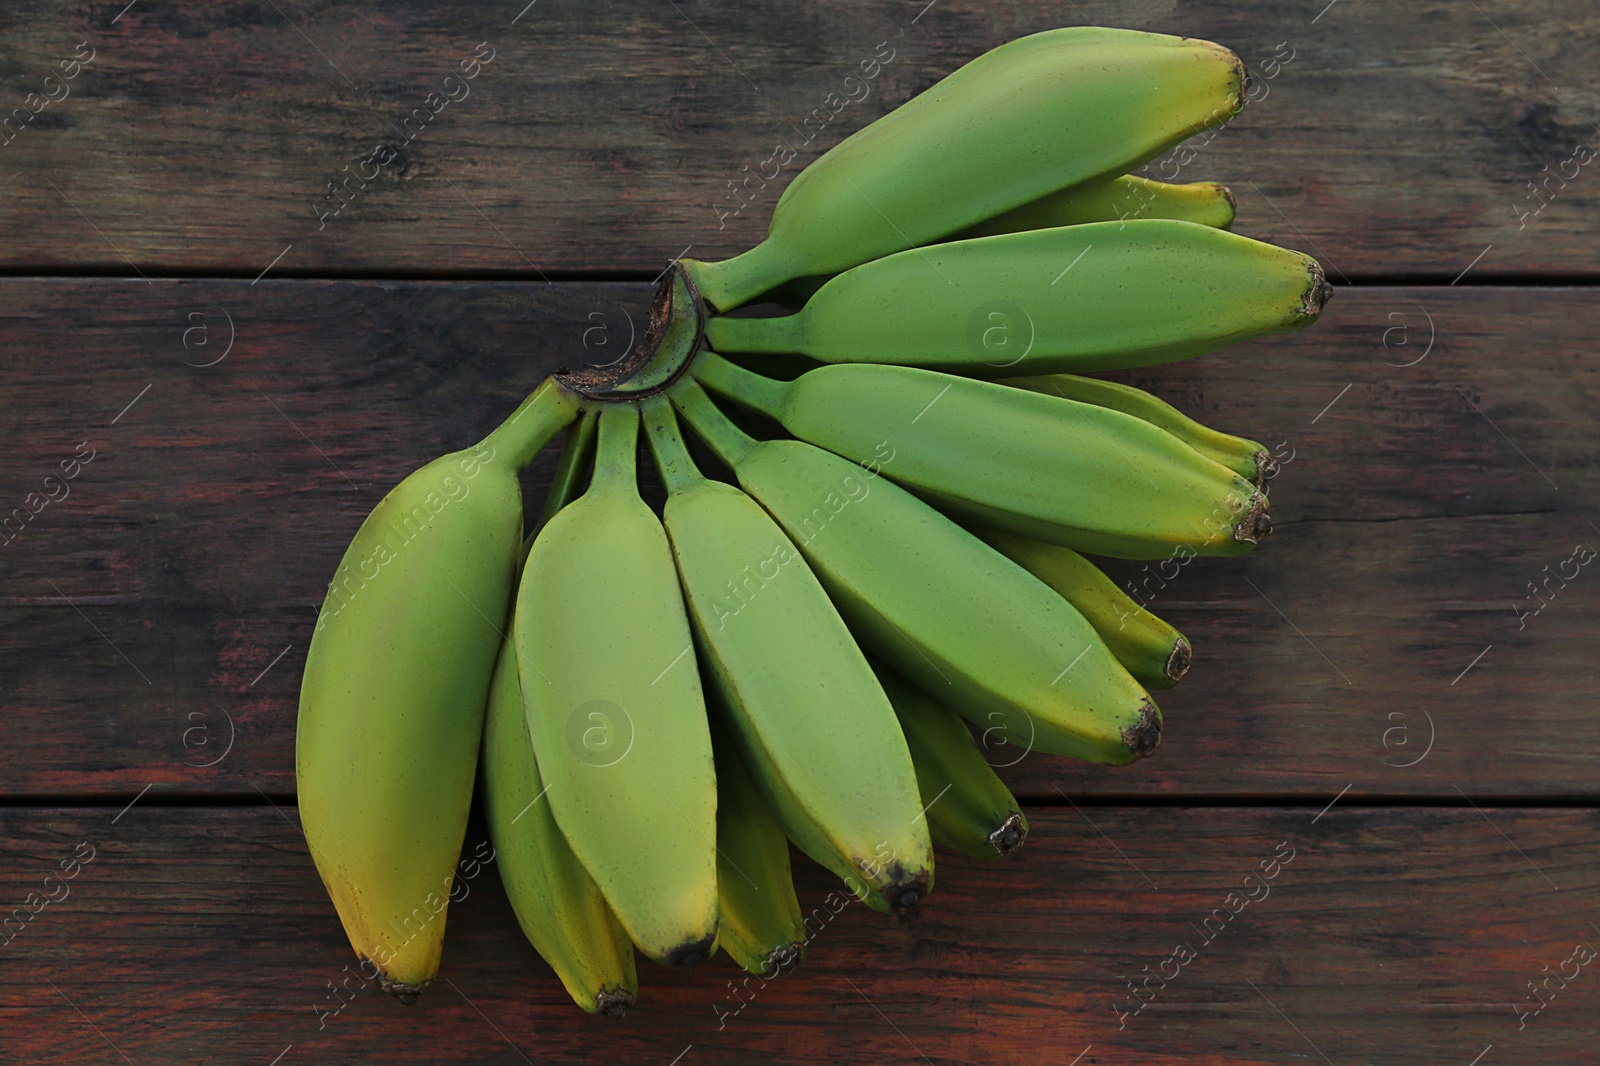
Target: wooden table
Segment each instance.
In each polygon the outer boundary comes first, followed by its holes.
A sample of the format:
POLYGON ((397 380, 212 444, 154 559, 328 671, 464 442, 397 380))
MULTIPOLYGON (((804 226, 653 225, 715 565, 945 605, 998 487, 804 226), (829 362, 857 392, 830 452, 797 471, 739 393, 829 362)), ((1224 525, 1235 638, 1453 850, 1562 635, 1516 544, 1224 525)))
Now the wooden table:
MULTIPOLYGON (((60 893, 0 945, 0 1061, 7 1063, 1027 1063, 1594 1063, 1600 975, 1571 961, 1600 940, 1595 671, 1600 577, 1572 562, 1600 544, 1596 262, 1600 33, 1579 0, 1378 3, 827 1, 806 4, 501 2, 13 3, 0 10, 7 126, 0 152, 0 305, 6 509, 53 495, 0 550, 0 906, 60 893), (642 322, 652 280, 672 256, 724 257, 757 242, 786 175, 737 199, 733 190, 821 107, 830 120, 799 152, 805 162, 983 50, 1022 33, 1084 21, 1194 35, 1225 42, 1253 67, 1259 100, 1205 147, 1152 168, 1156 176, 1227 181, 1239 199, 1237 231, 1317 254, 1337 289, 1317 328, 1123 377, 1281 451, 1273 540, 1245 559, 1192 562, 1151 603, 1194 639, 1195 673, 1164 700, 1168 731, 1158 757, 1119 771, 1033 756, 1004 771, 1035 827, 1024 850, 994 865, 941 857, 937 893, 903 925, 853 906, 829 920, 799 971, 762 987, 721 958, 687 973, 643 965, 641 1002, 620 1022, 580 1015, 517 931, 493 872, 453 908, 441 980, 410 1009, 359 983, 352 958, 297 828, 291 751, 299 675, 324 584, 362 516, 409 469, 486 431, 551 368, 619 353, 642 322), (832 111, 861 59, 888 52, 864 97, 832 111), (1230 916, 1245 877, 1278 856, 1269 894, 1230 916)), ((800 861, 802 902, 820 904, 830 878, 800 861)))

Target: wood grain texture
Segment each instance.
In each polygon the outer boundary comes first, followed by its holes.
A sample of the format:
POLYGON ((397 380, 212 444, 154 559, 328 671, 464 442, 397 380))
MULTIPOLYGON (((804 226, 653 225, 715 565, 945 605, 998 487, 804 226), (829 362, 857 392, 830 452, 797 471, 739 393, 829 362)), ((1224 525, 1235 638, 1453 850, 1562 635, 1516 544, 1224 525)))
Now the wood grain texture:
POLYGON ((1448 3, 1289 5, 1253 0, 985 4, 839 0, 777 8, 718 2, 567 4, 393 2, 358 11, 338 2, 67 5, 21 0, 0 10, 1 115, 22 107, 0 148, 0 268, 37 271, 184 272, 394 273, 655 270, 670 256, 726 257, 757 242, 780 190, 800 166, 983 51, 1026 32, 1088 22, 1204 37, 1234 48, 1253 70, 1256 102, 1221 136, 1152 166, 1155 177, 1228 181, 1240 198, 1240 230, 1320 254, 1335 277, 1423 273, 1446 281, 1476 261, 1476 274, 1593 274, 1599 187, 1592 162, 1600 104, 1591 75, 1600 57, 1600 32, 1577 0, 1478 5, 1448 3), (69 82, 45 83, 83 42, 92 61, 69 82), (444 82, 482 45, 492 58, 470 82, 444 82), (770 182, 759 175, 780 142, 800 154, 770 182), (846 83, 882 45, 894 56, 866 82, 846 83))
MULTIPOLYGON (((316 607, 347 540, 387 488, 429 458, 478 439, 554 366, 613 358, 645 303, 647 286, 618 284, 13 281, 0 282, 0 316, 11 342, 0 356, 9 395, 0 422, 7 443, 1 514, 28 515, 28 494, 61 493, 0 549, 0 741, 12 754, 0 767, 0 795, 180 793, 291 793, 294 707, 316 607), (59 463, 95 453, 62 483, 59 463)), ((1526 586, 1548 580, 1581 542, 1600 549, 1595 492, 1597 369, 1583 354, 1600 297, 1590 289, 1343 289, 1315 329, 1127 376, 1213 423, 1257 438, 1289 460, 1272 486, 1277 533, 1250 557, 1144 571, 1139 563, 1110 568, 1192 638, 1198 657, 1190 677, 1160 700, 1169 719, 1163 748, 1149 761, 1116 770, 1030 755, 1002 772, 1023 797, 1094 794, 1329 796, 1344 788, 1375 795, 1594 795, 1599 734, 1591 637, 1600 621, 1600 586, 1591 570, 1542 586, 1543 610, 1526 586)), ((547 453, 526 480, 535 505, 554 456, 547 453)), ((1014 763, 1022 749, 994 747, 991 762, 1014 763)))
POLYGON ((1591 963, 1522 1027, 1513 1004, 1532 1002, 1526 984, 1557 972, 1577 944, 1600 945, 1600 833, 1596 812, 1501 809, 1272 809, 1129 809, 1033 810, 1030 842, 1011 859, 991 864, 941 857, 937 890, 908 926, 830 897, 830 877, 805 860, 796 863, 803 905, 820 913, 808 958, 791 976, 746 988, 725 956, 684 973, 641 962, 641 1003, 620 1022, 582 1016, 517 931, 492 866, 485 866, 450 912, 443 971, 415 1006, 406 1008, 351 978, 341 1012, 330 988, 358 971, 289 810, 136 806, 129 808, 0 810, 0 846, 10 857, 0 881, 7 907, 22 904, 82 841, 95 856, 0 952, 0 1054, 8 1064, 147 1062, 256 1064, 405 1062, 702 1064, 777 1061, 797 1065, 868 1061, 988 1064, 1072 1063, 1207 1066, 1323 1061, 1408 1066, 1420 1062, 1481 1063, 1590 1063, 1599 979, 1591 963), (1156 972, 1179 944, 1194 952, 1139 1013, 1126 981, 1156 972))

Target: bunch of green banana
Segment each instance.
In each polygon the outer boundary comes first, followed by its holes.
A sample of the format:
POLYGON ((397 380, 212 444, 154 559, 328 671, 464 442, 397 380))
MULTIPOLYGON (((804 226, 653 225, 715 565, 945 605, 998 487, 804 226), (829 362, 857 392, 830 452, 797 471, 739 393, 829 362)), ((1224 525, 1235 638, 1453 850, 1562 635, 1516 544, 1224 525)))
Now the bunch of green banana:
POLYGON ((1081 373, 1177 360, 1315 321, 1329 293, 1320 267, 1306 256, 1233 234, 1233 197, 1214 182, 1172 186, 1128 173, 1191 134, 1226 123, 1241 107, 1243 69, 1232 52, 1200 40, 1090 27, 1036 33, 984 54, 829 152, 791 182, 760 245, 723 263, 683 261, 660 287, 645 344, 612 367, 558 373, 478 446, 424 465, 385 497, 359 529, 329 587, 305 668, 296 748, 300 808, 310 850, 354 949, 408 1002, 435 974, 476 771, 502 883, 522 931, 584 1011, 620 1015, 639 994, 634 949, 667 966, 692 967, 720 948, 750 973, 773 979, 797 965, 810 939, 791 875, 791 843, 878 912, 906 914, 934 889, 934 847, 994 859, 1023 844, 1029 821, 985 754, 1063 755, 1115 767, 1153 755, 1165 723, 1148 690, 1171 688, 1193 660, 1189 640, 1134 601, 1081 552, 1132 560, 1247 553, 1271 531, 1264 481, 1275 472, 1262 445, 1206 427, 1145 392, 1081 373), (518 473, 566 426, 570 428, 542 514, 524 541, 518 473), (647 447, 667 491, 659 509, 640 496, 640 446, 647 447), (759 296, 801 308, 782 318, 730 315, 759 296), (716 462, 696 463, 679 418, 716 462))

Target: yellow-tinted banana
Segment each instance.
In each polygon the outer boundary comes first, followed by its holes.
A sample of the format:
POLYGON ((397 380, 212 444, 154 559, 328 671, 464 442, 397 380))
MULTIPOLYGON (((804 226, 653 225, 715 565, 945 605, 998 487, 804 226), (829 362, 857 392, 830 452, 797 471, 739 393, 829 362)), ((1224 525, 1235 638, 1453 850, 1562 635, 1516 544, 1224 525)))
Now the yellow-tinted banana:
POLYGON ((801 958, 808 939, 793 884, 789 856, 789 842, 730 742, 723 735, 723 729, 713 722, 712 734, 718 782, 717 838, 718 848, 718 887, 721 915, 717 945, 750 973, 769 977, 790 971, 801 958))
POLYGON ((594 476, 585 494, 555 515, 535 540, 519 586, 514 631, 525 709, 539 768, 556 821, 637 947, 667 965, 691 966, 709 955, 716 933, 715 781, 705 707, 671 550, 660 522, 638 495, 635 470, 638 418, 633 405, 617 404, 603 408, 594 476))
POLYGON ((1237 474, 1203 456, 1167 432, 1122 412, 998 384, 908 367, 848 363, 821 367, 784 382, 756 375, 708 351, 691 366, 691 373, 708 387, 770 416, 799 438, 864 464, 886 445, 895 455, 887 475, 954 514, 1087 551, 1123 558, 1166 558, 1179 546, 1210 556, 1247 552, 1266 532, 1266 497, 1237 474))
POLYGON ((1144 218, 1182 220, 1219 229, 1229 229, 1235 217, 1235 204, 1231 191, 1223 184, 1212 182, 1172 184, 1126 174, 1112 178, 1071 186, 973 226, 959 235, 966 238, 1097 222, 1126 221, 1144 218))
POLYGON ((705 325, 708 346, 720 352, 789 352, 830 363, 860 362, 917 365, 988 377, 1111 369, 1183 360, 1244 339, 1303 327, 1317 320, 1330 291, 1319 265, 1309 256, 1196 223, 1161 219, 1139 219, 1018 232, 916 248, 855 267, 826 282, 795 315, 770 318, 713 317, 705 325))
POLYGON ((961 717, 888 669, 879 665, 878 676, 899 717, 915 766, 926 817, 935 844, 975 858, 995 858, 1009 853, 1024 843, 1029 825, 1018 804, 978 748, 961 717))
POLYGON ((1112 652, 1141 684, 1148 688, 1168 689, 1184 676, 1193 660, 1190 643, 1179 631, 1138 604, 1096 566, 1071 549, 999 531, 978 530, 984 540, 1062 595, 1091 623, 1112 652))
POLYGON ((670 404, 660 400, 645 409, 647 432, 668 489, 664 519, 705 663, 723 696, 734 741, 775 816, 795 843, 820 863, 881 893, 895 910, 913 906, 929 888, 932 849, 920 815, 916 776, 893 710, 838 612, 788 536, 756 502, 736 487, 702 477, 686 452, 670 404))
MULTIPOLYGON (((1055 592, 931 507, 868 468, 798 440, 752 440, 727 419, 693 379, 683 379, 668 394, 747 490, 771 513, 805 557, 862 644, 964 715, 1022 746, 1116 765, 1150 755, 1159 743, 1160 715, 1152 701, 1106 648, 1091 626, 1055 592)), ((875 463, 899 461, 892 450, 875 463)))
POLYGON ((1035 377, 1005 378, 1005 384, 1119 411, 1141 419, 1166 431, 1214 461, 1259 484, 1274 471, 1275 465, 1264 445, 1212 429, 1190 418, 1177 409, 1144 390, 1114 382, 1071 374, 1057 374, 1035 377))
POLYGON ((1062 188, 1129 171, 1201 129, 1223 124, 1241 108, 1244 68, 1235 54, 1210 42, 1127 30, 1072 26, 1020 38, 979 57, 909 102, 846 139, 799 174, 780 197, 765 241, 726 263, 685 263, 711 304, 726 311, 791 278, 832 273, 941 238, 1062 188))
POLYGON ((575 397, 549 380, 476 448, 443 456, 410 475, 380 501, 354 536, 329 586, 309 649, 301 688, 296 745, 296 777, 302 824, 311 853, 355 951, 375 967, 382 987, 408 1002, 431 980, 439 965, 446 912, 469 810, 490 683, 517 563, 523 515, 517 473, 578 411, 575 397))

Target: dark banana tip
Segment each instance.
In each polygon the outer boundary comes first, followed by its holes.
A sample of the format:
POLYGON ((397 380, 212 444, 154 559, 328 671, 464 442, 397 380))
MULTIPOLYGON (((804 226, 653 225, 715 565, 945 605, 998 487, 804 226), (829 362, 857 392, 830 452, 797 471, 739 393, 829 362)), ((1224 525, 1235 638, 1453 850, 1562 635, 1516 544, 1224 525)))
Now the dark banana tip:
POLYGON ((1277 475, 1279 468, 1277 461, 1265 449, 1255 453, 1253 457, 1256 469, 1255 484, 1264 494, 1266 491, 1266 482, 1277 475))
POLYGON ((797 942, 776 947, 765 957, 763 973, 759 976, 768 977, 788 974, 793 970, 801 959, 804 943, 797 942))
POLYGON ((1179 636, 1166 662, 1164 669, 1165 676, 1173 683, 1180 681, 1187 673, 1192 663, 1192 648, 1186 638, 1179 636))
POLYGON ((617 988, 603 989, 596 997, 596 1009, 597 1013, 613 1018, 620 1018, 624 1016, 628 1008, 634 1005, 635 997, 625 989, 617 988))
POLYGON ((424 981, 420 984, 409 984, 392 980, 380 974, 378 980, 381 989, 403 1004, 409 1006, 415 1003, 419 995, 432 981, 424 981))
POLYGON ((1121 732, 1124 744, 1135 760, 1142 759, 1154 753, 1161 744, 1162 721, 1154 703, 1148 700, 1143 701, 1138 722, 1121 732))
POLYGON ((1231 189, 1228 185, 1221 183, 1213 183, 1223 196, 1229 206, 1230 212, 1236 216, 1237 212, 1237 206, 1236 199, 1231 189))
POLYGON ((1299 313, 1304 320, 1304 324, 1309 324, 1318 318, 1331 296, 1332 289, 1326 279, 1325 272, 1319 263, 1308 257, 1309 265, 1308 271, 1312 280, 1304 296, 1299 313))
POLYGON ((892 914, 905 914, 913 911, 928 892, 929 882, 929 874, 924 869, 911 876, 896 880, 882 888, 882 895, 888 903, 892 914))
POLYGON ((1268 501, 1265 494, 1258 492, 1250 497, 1240 518, 1233 528, 1232 537, 1236 541, 1253 545, 1258 544, 1272 532, 1272 525, 1268 509, 1268 501))
POLYGON ((1013 811, 1006 818, 999 827, 988 836, 988 840, 998 856, 1005 856, 1020 847, 1028 834, 1021 813, 1013 811))
POLYGON ((698 964, 710 956, 715 938, 715 934, 710 934, 698 940, 681 944, 669 951, 663 959, 666 965, 673 967, 688 968, 698 964))

